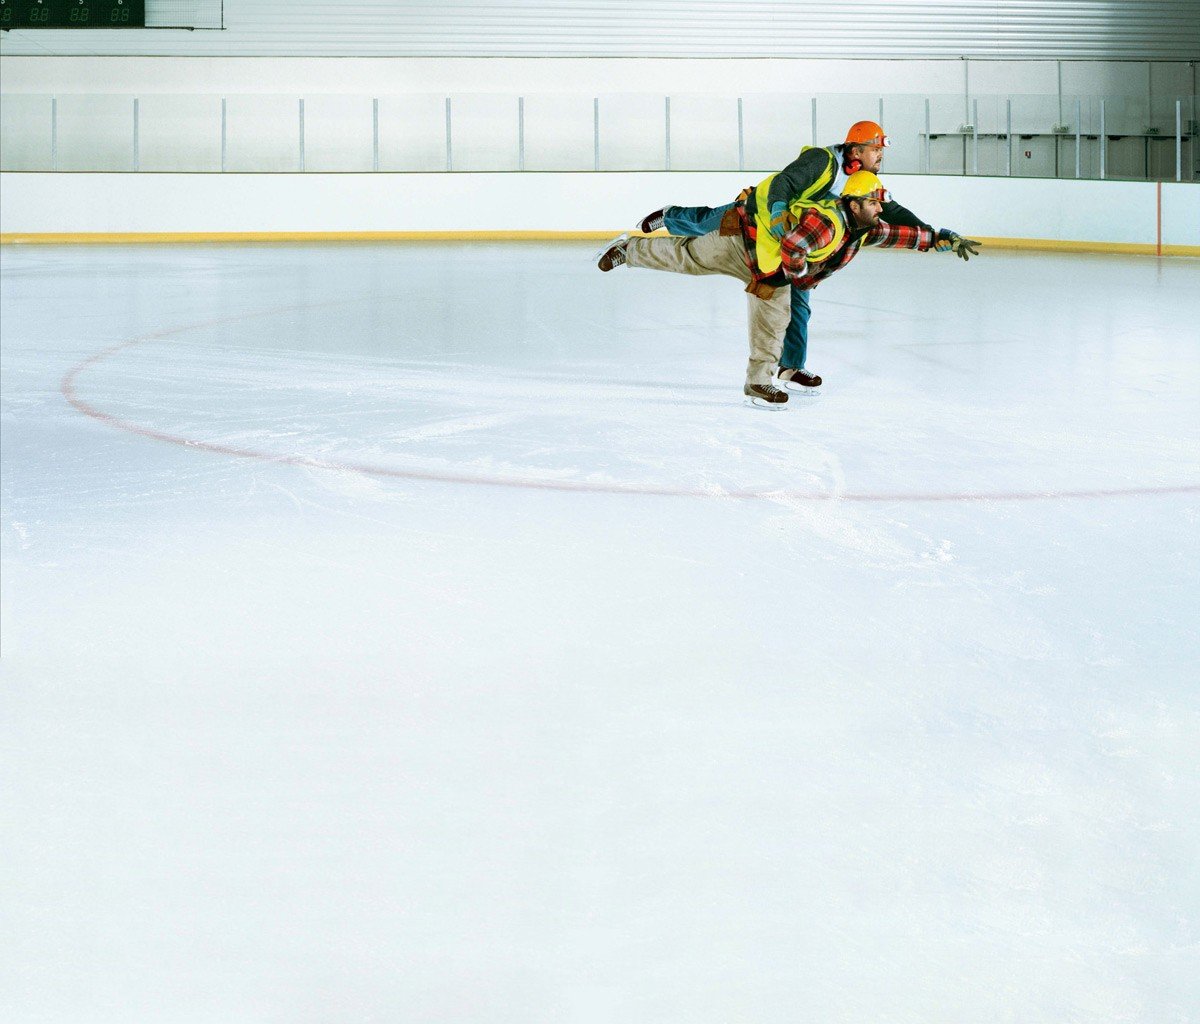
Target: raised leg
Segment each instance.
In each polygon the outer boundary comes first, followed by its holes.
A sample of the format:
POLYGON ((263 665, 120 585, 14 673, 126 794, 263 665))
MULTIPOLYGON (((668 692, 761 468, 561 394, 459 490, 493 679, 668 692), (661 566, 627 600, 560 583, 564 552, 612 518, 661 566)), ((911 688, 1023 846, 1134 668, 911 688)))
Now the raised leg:
POLYGON ((663 212, 664 225, 671 236, 692 237, 701 236, 717 229, 725 212, 735 204, 730 203, 716 208, 702 207, 682 207, 674 206, 666 207, 663 212))

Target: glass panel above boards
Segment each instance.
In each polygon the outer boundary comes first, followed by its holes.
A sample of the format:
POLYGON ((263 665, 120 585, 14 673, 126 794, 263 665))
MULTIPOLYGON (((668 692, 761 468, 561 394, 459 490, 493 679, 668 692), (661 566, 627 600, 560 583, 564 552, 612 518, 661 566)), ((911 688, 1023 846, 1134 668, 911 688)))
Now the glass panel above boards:
POLYGON ((809 145, 837 145, 856 120, 877 121, 890 138, 882 170, 886 173, 1200 181, 1196 96, 1165 96, 890 94, 664 94, 617 92, 603 95, 541 94, 269 95, 265 94, 112 96, 84 94, 0 94, 0 170, 12 171, 252 173, 740 171, 753 176, 779 170, 809 145))

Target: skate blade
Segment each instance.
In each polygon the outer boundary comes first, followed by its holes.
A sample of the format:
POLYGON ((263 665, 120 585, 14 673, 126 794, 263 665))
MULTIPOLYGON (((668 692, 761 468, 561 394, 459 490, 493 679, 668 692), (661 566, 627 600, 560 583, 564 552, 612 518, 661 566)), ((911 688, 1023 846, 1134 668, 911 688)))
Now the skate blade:
POLYGON ((744 405, 757 409, 768 411, 781 411, 787 409, 787 403, 773 403, 760 398, 747 396, 744 400, 744 405))
POLYGON ((821 386, 811 387, 789 381, 776 380, 776 384, 792 394, 805 395, 815 395, 821 393, 821 386))

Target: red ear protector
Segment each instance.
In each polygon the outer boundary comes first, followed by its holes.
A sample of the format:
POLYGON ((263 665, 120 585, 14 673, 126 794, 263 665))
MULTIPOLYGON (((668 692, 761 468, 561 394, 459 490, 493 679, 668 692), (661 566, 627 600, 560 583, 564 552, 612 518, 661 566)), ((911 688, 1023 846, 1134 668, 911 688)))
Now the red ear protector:
POLYGON ((848 162, 844 163, 843 167, 847 175, 853 174, 862 169, 862 164, 860 160, 856 158, 851 158, 848 162))

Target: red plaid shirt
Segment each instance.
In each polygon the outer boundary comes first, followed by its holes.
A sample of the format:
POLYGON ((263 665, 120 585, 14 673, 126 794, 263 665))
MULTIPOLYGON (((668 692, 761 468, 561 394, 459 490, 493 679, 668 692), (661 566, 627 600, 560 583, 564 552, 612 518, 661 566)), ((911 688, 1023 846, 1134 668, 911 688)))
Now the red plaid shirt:
POLYGON ((780 285, 786 282, 801 290, 811 290, 821 281, 847 265, 864 244, 886 248, 898 247, 927 251, 933 247, 936 239, 933 232, 923 227, 891 225, 881 221, 865 232, 851 228, 847 217, 847 230, 841 246, 822 262, 813 264, 807 262, 808 253, 830 244, 835 233, 826 216, 810 209, 781 240, 781 268, 770 274, 763 274, 757 264, 755 244, 756 230, 753 215, 747 211, 747 204, 742 203, 738 206, 748 266, 755 280, 780 285))

